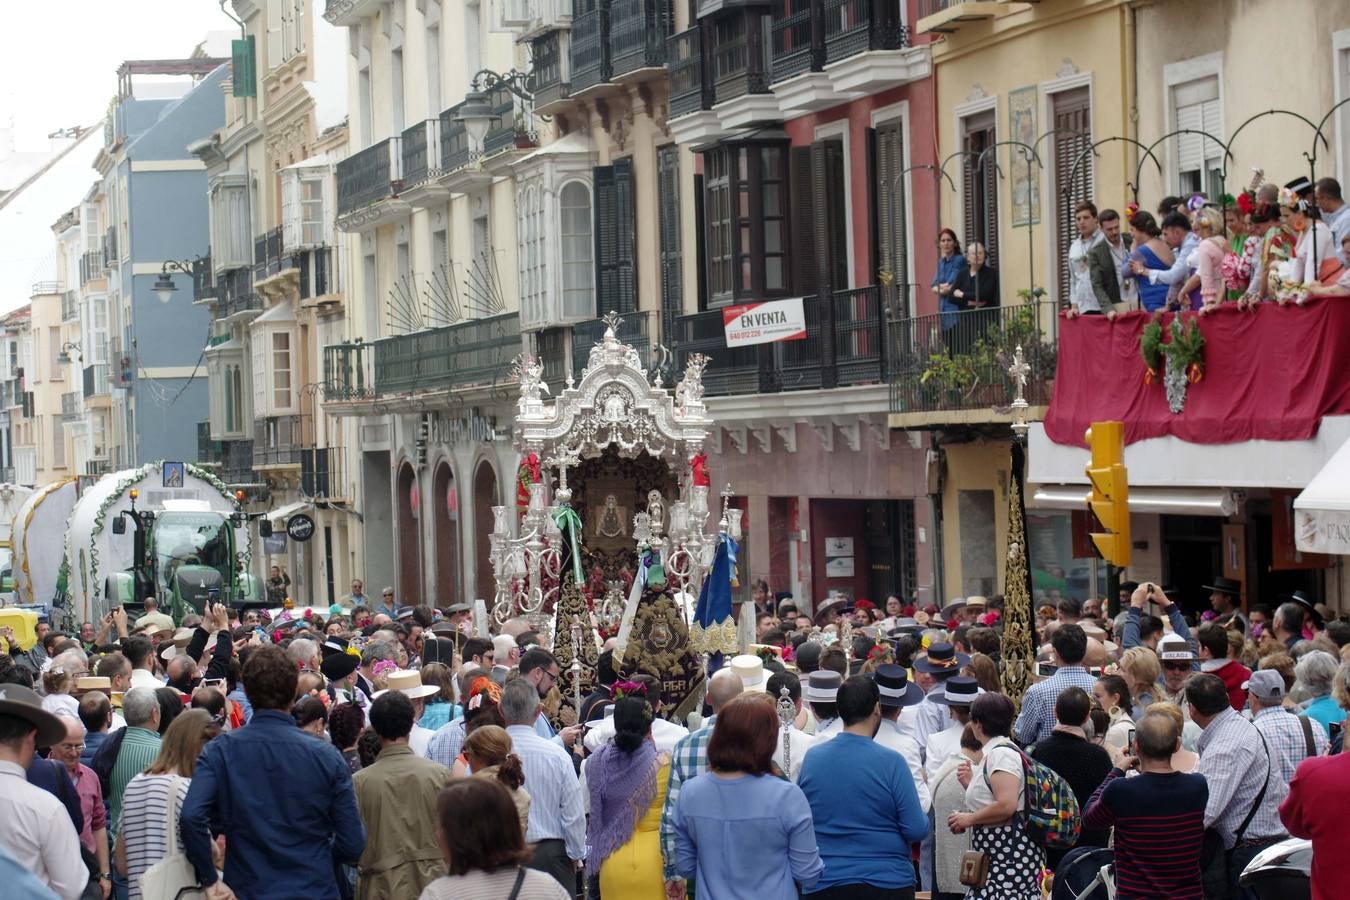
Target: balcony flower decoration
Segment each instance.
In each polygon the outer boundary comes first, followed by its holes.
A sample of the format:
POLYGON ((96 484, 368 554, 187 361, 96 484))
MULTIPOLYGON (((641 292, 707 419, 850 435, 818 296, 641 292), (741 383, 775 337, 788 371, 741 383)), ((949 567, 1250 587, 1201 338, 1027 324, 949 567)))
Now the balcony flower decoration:
POLYGON ((1140 336, 1140 351, 1146 366, 1145 384, 1153 384, 1161 368, 1169 406, 1174 415, 1184 411, 1187 384, 1196 384, 1204 377, 1204 363, 1203 352, 1205 340, 1195 317, 1183 322, 1184 317, 1179 314, 1174 317, 1169 328, 1164 329, 1161 312, 1155 314, 1140 336), (1165 334, 1170 334, 1171 341, 1164 341, 1165 334))

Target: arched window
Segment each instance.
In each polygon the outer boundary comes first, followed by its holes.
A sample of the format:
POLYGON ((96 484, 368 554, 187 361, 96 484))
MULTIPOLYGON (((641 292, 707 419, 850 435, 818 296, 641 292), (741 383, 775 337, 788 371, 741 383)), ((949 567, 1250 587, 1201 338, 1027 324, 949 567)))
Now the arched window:
POLYGON ((591 195, 584 183, 573 181, 564 186, 560 194, 560 224, 562 271, 562 308, 564 319, 585 319, 593 316, 595 308, 591 195))

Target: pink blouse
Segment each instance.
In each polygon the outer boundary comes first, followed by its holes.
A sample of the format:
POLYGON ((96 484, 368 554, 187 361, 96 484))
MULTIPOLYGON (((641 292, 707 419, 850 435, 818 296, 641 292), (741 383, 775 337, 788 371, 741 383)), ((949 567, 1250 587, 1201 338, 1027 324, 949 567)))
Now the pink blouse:
POLYGON ((1201 280, 1201 298, 1204 306, 1210 306, 1218 302, 1219 297, 1224 288, 1222 273, 1223 260, 1227 250, 1226 245, 1215 239, 1209 238, 1199 243, 1192 257, 1201 280))

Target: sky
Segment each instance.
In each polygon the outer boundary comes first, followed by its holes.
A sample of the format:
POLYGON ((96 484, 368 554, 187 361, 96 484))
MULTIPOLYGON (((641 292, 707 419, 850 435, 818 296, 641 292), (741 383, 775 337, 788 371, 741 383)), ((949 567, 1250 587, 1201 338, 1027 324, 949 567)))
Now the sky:
POLYGON ((116 69, 124 60, 184 58, 210 33, 238 29, 221 10, 218 0, 41 0, 35 3, 6 2, 6 33, 11 36, 0 59, 0 127, 14 127, 16 150, 45 150, 47 133, 73 125, 92 125, 101 118, 117 88, 116 69))

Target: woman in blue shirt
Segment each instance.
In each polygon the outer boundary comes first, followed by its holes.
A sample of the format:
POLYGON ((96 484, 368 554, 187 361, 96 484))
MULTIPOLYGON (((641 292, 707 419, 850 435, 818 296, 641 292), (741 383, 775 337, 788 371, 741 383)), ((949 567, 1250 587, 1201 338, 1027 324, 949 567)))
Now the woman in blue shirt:
POLYGON ((824 869, 818 850, 810 807, 800 787, 770 774, 779 725, 772 699, 762 693, 744 693, 720 710, 707 749, 709 771, 683 784, 672 816, 676 835, 676 869, 683 879, 694 878, 696 898, 755 898, 759 900, 798 900, 797 882, 805 891, 814 887, 824 869))
POLYGON ((951 228, 943 228, 939 233, 938 245, 940 254, 935 275, 931 283, 932 291, 939 296, 939 308, 942 313, 942 327, 945 332, 955 325, 957 321, 956 314, 961 308, 954 300, 952 295, 957 278, 967 265, 966 259, 962 254, 958 238, 951 228))

